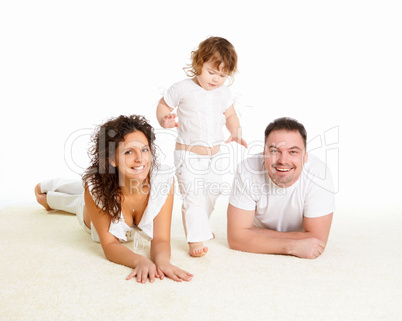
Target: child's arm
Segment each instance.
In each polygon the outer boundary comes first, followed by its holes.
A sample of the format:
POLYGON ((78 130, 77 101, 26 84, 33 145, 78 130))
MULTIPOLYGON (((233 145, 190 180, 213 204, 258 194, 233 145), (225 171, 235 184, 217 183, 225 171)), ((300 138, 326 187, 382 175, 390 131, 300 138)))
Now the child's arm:
POLYGON ((164 128, 172 128, 180 126, 178 124, 175 120, 176 114, 172 113, 171 113, 174 109, 167 105, 167 104, 164 99, 162 97, 158 104, 156 113, 157 119, 160 125, 164 128))
POLYGON ((227 109, 224 113, 224 114, 226 118, 226 126, 231 135, 227 141, 226 140, 226 144, 234 141, 247 148, 247 144, 242 138, 242 131, 238 117, 236 113, 233 105, 227 109))

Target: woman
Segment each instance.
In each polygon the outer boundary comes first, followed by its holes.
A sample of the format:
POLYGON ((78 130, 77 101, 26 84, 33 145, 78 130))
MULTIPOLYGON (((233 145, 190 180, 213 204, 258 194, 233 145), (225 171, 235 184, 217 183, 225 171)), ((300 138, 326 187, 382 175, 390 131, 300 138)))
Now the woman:
POLYGON ((110 120, 98 127, 92 138, 92 146, 89 150, 91 164, 83 175, 84 190, 81 182, 59 179, 45 181, 36 185, 35 192, 38 202, 48 210, 54 209, 66 211, 77 214, 77 218, 86 230, 91 233, 93 240, 100 242, 106 257, 110 261, 130 267, 134 269, 126 279, 136 278, 137 282, 144 283, 149 279, 153 283, 156 277, 162 279, 166 276, 178 282, 191 280, 193 275, 175 266, 170 263, 170 231, 174 192, 173 175, 174 171, 165 166, 158 167, 156 163, 154 142, 155 138, 152 126, 141 116, 134 115, 130 116, 120 116, 110 120), (135 253, 120 243, 137 238, 138 233, 151 241, 150 259, 135 253))

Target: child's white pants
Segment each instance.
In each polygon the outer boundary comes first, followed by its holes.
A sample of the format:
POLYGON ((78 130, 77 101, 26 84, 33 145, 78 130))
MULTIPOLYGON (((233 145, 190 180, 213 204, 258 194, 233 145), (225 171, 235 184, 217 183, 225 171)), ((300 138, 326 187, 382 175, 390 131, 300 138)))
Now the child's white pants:
POLYGON ((182 205, 182 216, 184 228, 188 242, 202 242, 213 238, 213 234, 211 228, 209 220, 211 214, 214 209, 217 198, 221 195, 222 171, 222 154, 218 153, 212 156, 205 156, 182 150, 175 150, 174 156, 178 183, 183 202, 182 205))

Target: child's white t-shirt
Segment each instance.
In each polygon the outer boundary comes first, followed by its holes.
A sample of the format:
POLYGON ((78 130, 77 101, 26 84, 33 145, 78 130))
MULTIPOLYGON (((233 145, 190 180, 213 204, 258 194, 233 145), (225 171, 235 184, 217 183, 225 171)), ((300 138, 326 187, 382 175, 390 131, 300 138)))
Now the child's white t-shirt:
POLYGON ((218 145, 224 141, 223 130, 226 120, 224 113, 233 103, 233 98, 231 92, 225 85, 213 90, 206 90, 197 84, 191 79, 186 79, 172 85, 164 95, 165 102, 172 108, 177 108, 177 114, 179 126, 177 129, 178 133, 177 142, 187 145, 196 145, 210 147, 218 145))
POLYGON ((302 172, 298 180, 292 186, 285 188, 280 188, 271 180, 264 166, 264 159, 262 154, 258 154, 242 161, 239 165, 235 174, 230 197, 228 202, 237 208, 250 211, 255 209, 255 219, 254 224, 260 227, 283 232, 294 231, 303 231, 303 217, 307 217, 311 218, 323 216, 332 213, 335 208, 334 191, 332 177, 328 168, 323 162, 313 155, 309 155, 308 161, 304 165, 302 172))

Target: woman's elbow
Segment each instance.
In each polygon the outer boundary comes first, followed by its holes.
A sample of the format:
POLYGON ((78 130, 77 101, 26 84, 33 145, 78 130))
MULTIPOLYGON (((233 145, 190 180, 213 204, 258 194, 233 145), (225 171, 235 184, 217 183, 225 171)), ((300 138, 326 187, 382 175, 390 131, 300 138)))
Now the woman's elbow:
POLYGON ((109 261, 113 262, 113 255, 109 252, 111 251, 105 251, 104 249, 104 254, 106 259, 109 261))
POLYGON ((106 259, 111 262, 116 263, 116 256, 113 247, 109 245, 105 245, 107 246, 102 246, 103 251, 106 259))

